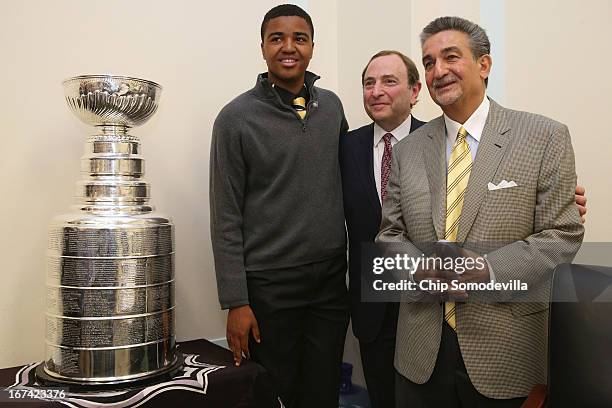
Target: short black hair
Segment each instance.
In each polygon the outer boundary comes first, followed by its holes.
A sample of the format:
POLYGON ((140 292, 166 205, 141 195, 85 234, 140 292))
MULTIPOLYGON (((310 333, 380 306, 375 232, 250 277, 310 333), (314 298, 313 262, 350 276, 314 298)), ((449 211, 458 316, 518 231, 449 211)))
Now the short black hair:
POLYGON ((305 11, 297 5, 289 4, 282 4, 284 5, 279 5, 269 10, 265 15, 261 24, 261 40, 263 43, 265 31, 267 24, 271 19, 283 16, 296 16, 304 19, 308 25, 310 29, 311 33, 311 41, 314 41, 314 27, 310 15, 305 11))

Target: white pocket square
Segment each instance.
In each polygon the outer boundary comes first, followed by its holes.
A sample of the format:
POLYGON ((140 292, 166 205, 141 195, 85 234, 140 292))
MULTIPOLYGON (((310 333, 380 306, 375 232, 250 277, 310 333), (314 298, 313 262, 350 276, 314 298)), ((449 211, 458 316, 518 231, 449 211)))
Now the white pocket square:
POLYGON ((516 181, 508 181, 504 179, 504 180, 500 181, 498 185, 496 185, 491 182, 488 183, 488 190, 491 191, 508 188, 515 187, 519 186, 517 185, 516 181))

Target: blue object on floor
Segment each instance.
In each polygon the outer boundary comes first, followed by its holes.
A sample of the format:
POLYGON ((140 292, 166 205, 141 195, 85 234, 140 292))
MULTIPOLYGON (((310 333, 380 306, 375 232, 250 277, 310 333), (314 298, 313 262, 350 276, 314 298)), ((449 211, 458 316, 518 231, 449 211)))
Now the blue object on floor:
POLYGON ((351 379, 353 368, 352 364, 343 362, 341 369, 340 398, 339 396, 339 408, 371 408, 368 394, 366 388, 353 384, 351 379))

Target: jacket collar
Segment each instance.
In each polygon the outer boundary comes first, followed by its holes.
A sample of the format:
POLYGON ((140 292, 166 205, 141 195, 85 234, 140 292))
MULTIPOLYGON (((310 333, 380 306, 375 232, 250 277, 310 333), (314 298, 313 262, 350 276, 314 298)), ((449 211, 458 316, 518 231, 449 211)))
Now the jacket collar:
MULTIPOLYGON (((505 109, 489 98, 490 102, 490 108, 469 178, 460 219, 457 241, 461 242, 465 241, 478 213, 480 206, 484 200, 488 189, 487 185, 493 178, 504 156, 510 142, 511 132, 505 109)), ((432 216, 434 224, 439 240, 444 237, 446 206, 446 130, 444 116, 432 120, 428 126, 428 137, 432 140, 424 146, 424 155, 431 194, 432 216)))
MULTIPOLYGON (((279 100, 277 93, 273 90, 272 85, 268 79, 268 74, 269 73, 265 72, 258 75, 256 83, 253 89, 256 94, 261 97, 266 99, 279 100)), ((318 93, 316 88, 313 83, 321 77, 309 71, 306 71, 305 76, 305 84, 308 90, 311 102, 318 100, 318 93)))

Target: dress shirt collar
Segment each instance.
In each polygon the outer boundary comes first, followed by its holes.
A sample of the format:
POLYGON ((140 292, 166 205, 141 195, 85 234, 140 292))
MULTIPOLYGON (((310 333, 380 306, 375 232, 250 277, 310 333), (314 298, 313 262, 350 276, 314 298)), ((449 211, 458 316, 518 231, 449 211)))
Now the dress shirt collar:
POLYGON ((451 146, 454 145, 459 129, 463 125, 469 135, 473 137, 478 142, 479 142, 484 128, 489 111, 490 105, 489 99, 485 96, 481 103, 464 124, 457 123, 443 114, 446 128, 448 141, 449 141, 451 146))
POLYGON ((404 122, 394 129, 392 131, 388 132, 378 125, 379 124, 374 123, 374 137, 373 142, 375 147, 380 143, 383 137, 387 133, 391 133, 398 142, 400 141, 410 133, 411 125, 411 115, 409 115, 404 122))
POLYGON ((272 87, 277 93, 285 105, 291 106, 294 99, 298 97, 303 97, 307 103, 309 99, 308 97, 308 93, 305 83, 302 87, 299 93, 296 95, 285 89, 272 83, 272 87))

